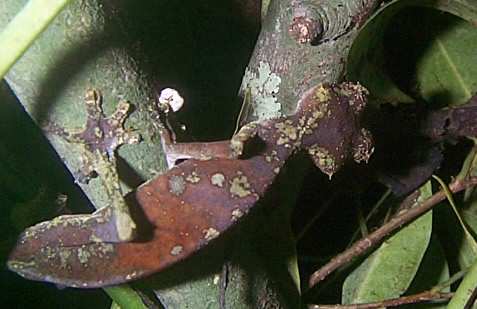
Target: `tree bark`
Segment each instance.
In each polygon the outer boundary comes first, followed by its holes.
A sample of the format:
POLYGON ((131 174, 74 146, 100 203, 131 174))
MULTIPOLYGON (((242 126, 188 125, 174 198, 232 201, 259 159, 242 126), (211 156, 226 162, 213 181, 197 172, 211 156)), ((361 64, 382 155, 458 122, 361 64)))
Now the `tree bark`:
MULTIPOLYGON (((147 113, 147 106, 151 101, 152 88, 146 77, 142 75, 136 61, 128 52, 127 47, 122 42, 125 35, 111 11, 106 12, 107 7, 101 1, 91 0, 71 1, 45 31, 8 73, 5 78, 27 111, 38 125, 47 120, 69 129, 81 128, 86 123, 86 107, 84 103, 84 94, 87 89, 98 88, 103 94, 103 108, 107 116, 111 113, 118 102, 123 99, 128 100, 136 109, 128 118, 125 125, 141 132, 144 142, 137 145, 119 147, 119 156, 124 164, 124 172, 121 176, 123 194, 128 193, 144 180, 152 177, 165 169, 165 162, 159 154, 161 149, 152 130, 147 113)), ((64 140, 52 134, 48 134, 48 138, 72 174, 79 169, 78 154, 76 149, 66 144, 64 140)), ((108 198, 97 179, 92 179, 89 183, 80 185, 92 203, 97 208, 104 206, 108 198)), ((0 12, 1 28, 28 2, 24 1, 5 1, 0 12)))

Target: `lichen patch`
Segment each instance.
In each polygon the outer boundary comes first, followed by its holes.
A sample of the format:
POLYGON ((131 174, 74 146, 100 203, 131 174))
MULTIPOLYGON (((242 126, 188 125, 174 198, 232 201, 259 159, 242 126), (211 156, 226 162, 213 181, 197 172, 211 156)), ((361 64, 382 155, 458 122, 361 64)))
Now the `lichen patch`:
POLYGON ((61 249, 59 253, 60 261, 60 269, 64 269, 67 267, 68 261, 68 260, 72 254, 72 251, 67 249, 61 249))
POLYGON ((244 215, 243 211, 241 209, 237 208, 233 210, 232 213, 231 221, 236 221, 244 215))
POLYGON ((367 163, 374 151, 373 143, 371 133, 367 130, 363 128, 362 128, 360 133, 361 133, 357 140, 354 147, 354 151, 353 158, 355 162, 360 163, 361 161, 365 161, 367 163))
POLYGON ((211 175, 210 180, 212 184, 217 186, 222 188, 225 180, 225 176, 221 173, 213 173, 215 174, 211 175))
POLYGON ((181 195, 183 192, 186 186, 186 182, 182 176, 178 175, 171 175, 169 178, 168 184, 169 186, 169 192, 177 196, 181 195))
POLYGON ((311 146, 308 150, 308 152, 315 163, 319 167, 321 171, 328 175, 330 179, 337 169, 335 157, 326 149, 315 144, 311 146))
POLYGON ((250 185, 246 176, 239 173, 238 176, 234 177, 230 182, 230 192, 232 196, 233 197, 237 196, 242 198, 247 196, 251 194, 250 185))
POLYGON ((78 248, 77 256, 78 260, 81 264, 87 264, 89 259, 91 255, 91 254, 87 249, 86 251, 85 246, 81 246, 83 247, 78 248))
POLYGON ((267 62, 260 61, 258 68, 256 70, 246 69, 242 82, 241 93, 247 89, 250 89, 250 104, 255 105, 250 109, 253 110, 253 116, 259 119, 265 119, 280 116, 281 104, 277 101, 276 94, 279 90, 279 86, 281 82, 281 78, 275 73, 271 71, 270 66, 267 62))
POLYGON ((200 177, 197 171, 193 171, 191 174, 186 177, 186 179, 187 181, 192 183, 196 183, 200 181, 200 177))
POLYGON ((279 122, 275 124, 275 127, 282 136, 286 136, 288 138, 292 140, 294 140, 297 138, 297 134, 298 128, 291 120, 284 120, 286 121, 279 122))
POLYGON ((180 245, 175 245, 177 246, 174 246, 171 250, 170 254, 176 256, 178 255, 183 251, 184 247, 180 245))
POLYGON ((210 227, 211 228, 205 229, 201 232, 206 235, 204 235, 206 241, 210 241, 216 238, 220 235, 220 232, 214 228, 210 227))
POLYGON ((99 257, 101 258, 105 257, 103 256, 114 251, 114 248, 112 244, 106 243, 100 243, 95 251, 93 251, 93 256, 95 252, 97 252, 99 257))
POLYGON ((136 271, 131 272, 133 273, 128 274, 125 276, 126 280, 130 280, 136 277, 138 274, 136 271))
POLYGON ((201 155, 198 157, 197 156, 197 160, 203 161, 207 161, 212 159, 212 156, 203 154, 201 155))
POLYGON ((320 102, 328 101, 330 97, 329 93, 329 89, 325 88, 324 85, 320 85, 315 91, 315 99, 320 102))

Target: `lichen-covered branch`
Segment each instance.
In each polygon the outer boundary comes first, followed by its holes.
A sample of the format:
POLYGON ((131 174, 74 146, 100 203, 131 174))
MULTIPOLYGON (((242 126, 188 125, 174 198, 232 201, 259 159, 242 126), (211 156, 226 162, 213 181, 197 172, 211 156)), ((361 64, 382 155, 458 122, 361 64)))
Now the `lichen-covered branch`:
MULTIPOLYGON (((241 125, 260 119, 293 113, 300 96, 314 86, 323 82, 337 83, 343 80, 348 50, 359 28, 377 5, 378 1, 371 0, 367 1, 285 1, 273 0, 261 2, 267 3, 261 31, 254 52, 243 77, 240 94, 249 93, 240 121, 241 125)), ((278 191, 287 192, 287 196, 276 195, 281 199, 279 203, 283 216, 268 216, 266 225, 255 224, 255 233, 262 233, 263 237, 247 236, 244 231, 235 245, 236 249, 231 256, 232 263, 229 276, 235 279, 230 281, 226 294, 227 303, 236 305, 240 308, 263 308, 275 306, 282 308, 294 308, 299 306, 296 296, 290 292, 293 288, 292 278, 298 271, 292 267, 295 244, 292 235, 286 233, 289 222, 289 211, 293 207, 306 166, 301 162, 292 166, 291 180, 280 182, 278 191), (242 295, 241 299, 247 297, 246 293, 252 289, 255 302, 248 306, 234 302, 234 295, 242 295), (253 252, 246 254, 247 248, 255 248, 253 252)), ((294 282, 295 288, 299 289, 299 279, 294 282)))
MULTIPOLYGON (((351 43, 359 28, 379 2, 372 0, 347 1, 343 0, 325 1, 305 0, 295 1, 271 1, 252 57, 243 80, 241 90, 251 88, 251 94, 249 111, 244 118, 245 123, 263 116, 254 110, 270 110, 272 115, 277 113, 288 114, 292 112, 298 99, 306 90, 322 82, 338 83, 344 78, 347 54, 351 43)), ((271 114, 264 114, 265 118, 271 114)))

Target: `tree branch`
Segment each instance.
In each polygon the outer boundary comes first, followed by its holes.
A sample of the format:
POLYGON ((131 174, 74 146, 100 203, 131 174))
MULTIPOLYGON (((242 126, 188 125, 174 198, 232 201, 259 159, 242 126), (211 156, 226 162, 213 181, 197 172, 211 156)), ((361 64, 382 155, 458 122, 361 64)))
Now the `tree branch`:
POLYGON ((430 290, 420 293, 407 296, 399 297, 377 302, 357 304, 343 305, 309 305, 307 309, 369 309, 387 307, 391 307, 427 301, 446 300, 450 299, 455 293, 434 292, 430 290))

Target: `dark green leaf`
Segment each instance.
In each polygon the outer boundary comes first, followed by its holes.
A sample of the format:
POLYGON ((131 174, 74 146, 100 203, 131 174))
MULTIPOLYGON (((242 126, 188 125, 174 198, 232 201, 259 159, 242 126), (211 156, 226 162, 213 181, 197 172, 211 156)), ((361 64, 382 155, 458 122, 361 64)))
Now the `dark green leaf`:
MULTIPOLYGON (((384 300, 390 298, 398 297, 406 291, 414 277, 418 269, 422 259, 426 251, 431 237, 432 227, 432 212, 428 212, 411 223, 402 229, 387 240, 356 269, 348 276, 344 283, 343 288, 342 300, 343 304, 351 304, 384 300)), ((430 181, 420 188, 421 194, 419 201, 432 195, 430 181)))
POLYGON ((477 90, 477 68, 473 65, 477 59, 477 55, 474 51, 477 46, 477 32, 474 25, 477 18, 476 1, 428 1, 407 0, 390 2, 382 8, 364 25, 353 44, 348 57, 347 72, 349 79, 362 82, 376 97, 386 100, 395 100, 401 102, 412 102, 416 96, 428 100, 438 98, 446 105, 464 101, 469 98, 471 91, 477 90), (391 66, 396 70, 407 70, 400 76, 392 72, 391 66), (444 15, 442 11, 450 13, 444 15), (458 18, 450 14, 458 16, 464 19, 458 18), (429 8, 423 9, 416 6, 429 8))

